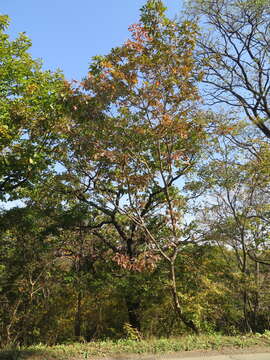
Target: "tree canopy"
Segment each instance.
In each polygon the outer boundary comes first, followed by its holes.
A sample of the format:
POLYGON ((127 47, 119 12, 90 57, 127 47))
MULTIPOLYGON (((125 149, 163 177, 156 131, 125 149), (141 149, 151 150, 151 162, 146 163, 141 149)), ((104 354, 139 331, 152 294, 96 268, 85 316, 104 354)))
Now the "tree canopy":
POLYGON ((60 102, 60 97, 65 90, 62 73, 41 70, 41 61, 32 59, 29 50, 31 43, 27 36, 22 33, 14 40, 10 40, 6 32, 9 21, 8 17, 1 15, 0 20, 0 52, 1 56, 0 71, 1 76, 0 93, 0 168, 0 199, 4 199, 6 195, 18 196, 18 187, 30 186, 33 181, 48 165, 52 159, 49 155, 53 150, 54 143, 60 135, 61 122, 63 122, 63 107, 60 102))
POLYGON ((236 108, 238 112, 243 112, 246 117, 259 128, 266 137, 270 139, 269 120, 270 116, 269 107, 270 74, 269 59, 269 35, 270 8, 268 0, 204 0, 193 0, 189 2, 191 11, 193 11, 195 18, 200 19, 203 29, 201 36, 198 42, 198 58, 204 69, 205 96, 209 104, 223 104, 230 107, 236 108))

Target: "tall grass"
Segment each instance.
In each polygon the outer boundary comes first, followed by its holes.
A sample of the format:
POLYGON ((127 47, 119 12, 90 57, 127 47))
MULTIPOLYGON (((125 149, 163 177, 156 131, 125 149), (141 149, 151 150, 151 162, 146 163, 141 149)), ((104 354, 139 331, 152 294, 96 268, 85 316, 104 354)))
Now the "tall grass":
POLYGON ((110 340, 104 341, 98 341, 86 343, 81 343, 61 344, 53 346, 47 346, 42 344, 23 348, 6 348, 0 352, 0 360, 20 360, 24 359, 31 360, 81 360, 90 359, 94 357, 102 357, 133 354, 146 354, 169 353, 182 351, 201 350, 218 350, 226 348, 245 348, 257 346, 266 347, 270 347, 270 331, 263 334, 257 334, 237 336, 223 336, 218 334, 194 336, 192 335, 175 338, 167 338, 143 340, 125 339, 114 341, 110 340))

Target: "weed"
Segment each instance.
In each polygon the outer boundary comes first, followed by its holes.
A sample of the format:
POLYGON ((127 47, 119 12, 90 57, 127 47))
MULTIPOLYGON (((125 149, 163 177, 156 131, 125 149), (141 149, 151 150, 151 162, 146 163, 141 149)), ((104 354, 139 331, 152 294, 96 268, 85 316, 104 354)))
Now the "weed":
POLYGON ((32 360, 88 360, 94 357, 115 356, 121 354, 150 354, 167 353, 180 351, 201 350, 213 350, 225 348, 245 348, 256 345, 263 346, 270 346, 270 331, 260 334, 249 334, 245 336, 241 335, 235 336, 224 336, 219 334, 203 335, 197 336, 193 335, 171 338, 164 338, 143 340, 138 333, 134 333, 132 328, 127 327, 127 338, 118 340, 113 340, 99 341, 87 343, 81 343, 61 344, 53 346, 48 346, 40 344, 26 348, 11 347, 0 352, 0 360, 19 360, 23 359, 32 360))

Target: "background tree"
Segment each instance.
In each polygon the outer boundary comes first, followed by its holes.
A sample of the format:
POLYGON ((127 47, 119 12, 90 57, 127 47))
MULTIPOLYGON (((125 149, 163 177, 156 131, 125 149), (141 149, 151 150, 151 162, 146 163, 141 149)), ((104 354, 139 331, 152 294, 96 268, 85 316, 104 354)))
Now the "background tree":
MULTIPOLYGON (((265 290, 269 288, 267 266, 260 267, 255 259, 267 256, 269 249, 269 223, 267 219, 269 204, 269 175, 263 173, 262 159, 265 155, 265 143, 259 139, 256 145, 254 131, 249 135, 253 140, 252 149, 242 148, 233 142, 235 137, 218 134, 216 143, 211 148, 206 165, 202 167, 202 178, 205 183, 205 194, 202 219, 204 230, 208 229, 209 234, 205 237, 218 244, 227 256, 228 262, 232 264, 232 270, 231 274, 234 278, 235 286, 234 293, 241 292, 244 323, 242 325, 245 331, 260 331, 269 325, 265 316, 269 308, 265 304, 265 290), (226 248, 231 251, 229 257, 226 248), (233 253, 235 260, 231 262, 233 253)), ((246 137, 241 141, 247 145, 250 140, 246 137)))
POLYGON ((204 82, 205 86, 203 91, 208 105, 219 104, 235 108, 244 115, 261 130, 266 137, 270 139, 269 120, 270 116, 269 105, 270 78, 269 47, 270 34, 269 30, 270 8, 268 0, 204 0, 193 0, 188 2, 189 10, 193 10, 196 20, 200 19, 202 34, 198 41, 198 60, 204 69, 204 82))
POLYGON ((40 61, 33 60, 28 51, 31 45, 29 38, 23 33, 19 35, 17 39, 11 41, 5 31, 9 22, 8 17, 1 15, 0 20, 0 51, 1 57, 0 72, 1 76, 0 89, 0 197, 2 201, 8 193, 14 197, 18 196, 15 191, 20 187, 31 185, 37 175, 49 165, 52 160, 50 156, 53 152, 55 140, 60 137, 60 131, 64 123, 64 105, 60 103, 60 99, 65 93, 65 87, 62 74, 58 72, 42 71, 40 61))
POLYGON ((43 331, 48 331, 48 341, 50 331, 46 326, 44 322, 44 317, 50 318, 49 314, 51 305, 50 300, 51 295, 54 291, 54 287, 53 283, 57 281, 57 276, 54 265, 53 246, 53 241, 46 239, 42 233, 44 229, 44 224, 45 216, 36 220, 37 214, 41 215, 37 210, 25 208, 21 209, 16 208, 1 213, 0 221, 1 241, 1 250, 0 254, 1 264, 0 287, 1 315, 1 334, 0 341, 2 346, 11 343, 20 343, 29 344, 38 339, 43 331))

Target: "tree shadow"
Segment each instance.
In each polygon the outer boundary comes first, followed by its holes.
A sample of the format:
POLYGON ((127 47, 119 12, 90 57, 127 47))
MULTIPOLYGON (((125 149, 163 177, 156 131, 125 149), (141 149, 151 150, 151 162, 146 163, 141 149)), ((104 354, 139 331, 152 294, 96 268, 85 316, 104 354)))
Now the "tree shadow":
POLYGON ((36 360, 56 360, 56 357, 52 355, 49 351, 36 349, 26 350, 15 349, 11 349, 9 350, 0 350, 0 360, 29 360, 27 359, 36 360))

